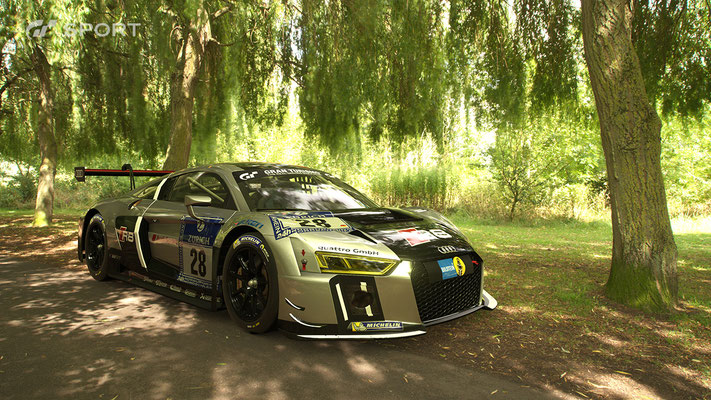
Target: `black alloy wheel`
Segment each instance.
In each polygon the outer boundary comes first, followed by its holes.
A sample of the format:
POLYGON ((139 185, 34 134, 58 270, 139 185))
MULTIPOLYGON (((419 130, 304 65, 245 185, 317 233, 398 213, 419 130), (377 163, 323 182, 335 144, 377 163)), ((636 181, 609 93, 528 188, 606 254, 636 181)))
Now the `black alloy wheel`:
POLYGON ((269 273, 267 267, 267 262, 259 250, 252 246, 243 246, 233 256, 227 272, 228 276, 227 282, 228 286, 229 300, 236 314, 241 320, 249 323, 256 321, 261 317, 269 302, 269 273))

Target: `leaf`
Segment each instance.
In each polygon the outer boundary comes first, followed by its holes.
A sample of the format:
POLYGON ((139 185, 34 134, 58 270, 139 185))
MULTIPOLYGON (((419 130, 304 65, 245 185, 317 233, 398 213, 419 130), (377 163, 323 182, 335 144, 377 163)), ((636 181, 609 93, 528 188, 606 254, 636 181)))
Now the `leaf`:
POLYGON ((493 391, 489 394, 492 395, 498 392, 498 389, 497 389, 493 391))
POLYGON ((617 370, 613 371, 616 372, 620 374, 631 376, 633 374, 631 374, 627 372, 617 370))
POLYGON ((222 362, 221 363, 217 363, 218 366, 223 366, 228 365, 226 363, 222 362))

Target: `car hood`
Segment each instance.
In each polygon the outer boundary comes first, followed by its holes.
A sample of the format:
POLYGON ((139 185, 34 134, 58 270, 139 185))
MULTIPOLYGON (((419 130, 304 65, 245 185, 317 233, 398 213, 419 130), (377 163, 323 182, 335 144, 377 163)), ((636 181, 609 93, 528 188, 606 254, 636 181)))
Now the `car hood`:
POLYGON ((345 221, 350 228, 346 230, 325 232, 308 232, 295 235, 292 240, 307 242, 314 251, 328 251, 366 255, 381 257, 395 256, 400 259, 415 260, 430 260, 440 258, 447 254, 453 254, 473 251, 472 247, 461 233, 450 225, 429 216, 401 209, 384 208, 344 211, 333 211, 333 216, 345 221))

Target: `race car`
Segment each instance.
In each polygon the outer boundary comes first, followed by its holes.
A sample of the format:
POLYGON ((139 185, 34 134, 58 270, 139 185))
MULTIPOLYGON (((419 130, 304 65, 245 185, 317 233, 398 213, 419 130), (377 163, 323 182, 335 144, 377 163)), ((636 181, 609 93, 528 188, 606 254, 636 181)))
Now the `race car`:
POLYGON ((128 164, 121 170, 97 170, 75 167, 75 177, 82 181, 88 176, 130 176, 132 189, 134 176, 154 176, 158 177, 120 197, 99 202, 79 220, 78 255, 96 280, 120 279, 210 310, 226 309, 235 322, 249 332, 262 333, 276 327, 291 336, 308 339, 393 338, 423 334, 427 326, 455 319, 481 309, 495 309, 497 301, 483 289, 483 261, 462 233, 440 213, 420 208, 383 208, 330 173, 308 168, 281 164, 244 162, 215 164, 176 171, 133 171, 128 164))

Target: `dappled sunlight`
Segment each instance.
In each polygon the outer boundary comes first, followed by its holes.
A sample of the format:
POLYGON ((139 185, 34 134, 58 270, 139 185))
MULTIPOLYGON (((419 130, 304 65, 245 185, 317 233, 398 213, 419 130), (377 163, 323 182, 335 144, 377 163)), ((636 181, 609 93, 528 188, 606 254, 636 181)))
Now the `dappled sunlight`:
POLYGON ((167 299, 143 289, 128 287, 117 293, 117 285, 125 286, 118 282, 99 283, 93 280, 88 273, 79 273, 66 270, 56 270, 49 267, 33 269, 32 273, 26 273, 11 264, 3 263, 6 277, 14 276, 18 282, 23 282, 23 289, 10 292, 4 288, 0 289, 0 293, 14 304, 6 308, 5 317, 10 325, 15 327, 20 320, 23 329, 37 333, 47 334, 70 335, 79 332, 90 332, 94 334, 105 335, 126 330, 133 332, 140 330, 146 331, 149 335, 156 330, 164 331, 183 332, 195 328, 195 308, 181 303, 175 307, 180 314, 179 319, 174 312, 168 313, 164 305, 167 299), (101 285, 108 290, 114 289, 114 293, 95 299, 86 299, 86 293, 101 285))
MULTIPOLYGON (((565 378, 579 385, 591 387, 589 393, 599 396, 618 398, 657 399, 664 398, 652 388, 635 380, 632 374, 625 371, 606 372, 600 369, 591 371, 577 363, 573 363, 574 367, 566 374, 565 378)), ((639 373, 645 373, 641 371, 639 373)))
POLYGON ((691 218, 682 216, 671 219, 673 233, 676 235, 690 234, 699 233, 703 233, 707 234, 711 233, 711 216, 691 218))

